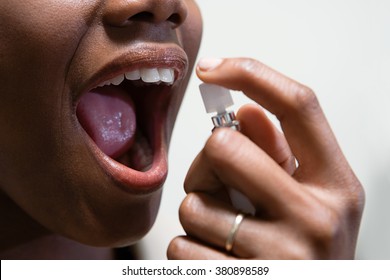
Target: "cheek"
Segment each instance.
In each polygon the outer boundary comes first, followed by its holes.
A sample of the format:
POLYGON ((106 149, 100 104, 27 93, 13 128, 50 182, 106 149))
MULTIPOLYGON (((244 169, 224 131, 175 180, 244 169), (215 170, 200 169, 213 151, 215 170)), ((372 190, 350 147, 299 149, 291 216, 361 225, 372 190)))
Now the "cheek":
MULTIPOLYGON (((64 80, 68 65, 82 37, 88 28, 88 24, 93 20, 93 10, 96 5, 92 3, 97 1, 91 1, 87 4, 77 3, 78 1, 35 0, 33 1, 1 1, 0 14, 0 34, 1 42, 0 46, 1 78, 11 82, 19 81, 23 78, 23 85, 29 84, 30 88, 35 81, 40 83, 41 86, 46 86, 55 82, 59 79, 64 80)), ((11 87, 20 86, 20 83, 12 83, 11 87)))
POLYGON ((20 55, 35 55, 34 51, 43 56, 50 56, 53 52, 57 52, 66 48, 76 47, 79 39, 83 33, 83 27, 86 28, 89 20, 88 16, 91 12, 93 5, 79 4, 72 3, 72 1, 37 0, 35 1, 6 1, 2 1, 0 11, 0 33, 2 41, 1 49, 8 49, 9 54, 20 55), (14 49, 9 50, 10 46, 14 49))
POLYGON ((54 94, 47 95, 47 91, 62 90, 68 65, 87 26, 86 12, 78 5, 70 8, 71 1, 61 1, 67 3, 66 5, 54 0, 37 0, 35 1, 2 1, 0 11, 0 62, 2 66, 0 70, 0 76, 2 88, 1 93, 3 107, 15 107, 14 101, 19 105, 15 110, 37 104, 43 105, 34 110, 47 107, 48 103, 54 106, 50 99, 54 94))
MULTIPOLYGON (((35 153, 44 158, 46 149, 42 151, 36 148, 47 144, 44 139, 50 138, 58 124, 60 118, 63 95, 64 82, 67 74, 67 68, 82 35, 87 26, 87 15, 90 8, 86 9, 75 1, 34 0, 36 1, 1 1, 0 14, 0 81, 1 85, 0 96, 0 124, 2 136, 0 140, 0 161, 1 173, 0 184, 4 183, 5 177, 11 173, 18 173, 17 167, 27 163, 30 155, 34 153, 32 146, 37 149, 35 153)), ((30 168, 34 169, 35 165, 30 162, 30 168)), ((51 147, 46 145, 48 151, 51 147)))
POLYGON ((65 1, 43 0, 19 1, 0 1, 0 85, 0 127, 1 131, 0 144, 0 188, 6 192, 16 201, 21 204, 39 205, 48 204, 44 199, 40 200, 34 192, 41 190, 43 194, 55 193, 56 187, 53 183, 57 171, 53 171, 58 161, 60 134, 63 129, 62 120, 64 116, 64 100, 68 98, 64 92, 64 84, 67 74, 67 69, 81 38, 88 26, 88 16, 94 1, 84 4, 79 4, 86 1, 65 1))
POLYGON ((56 81, 56 77, 63 80, 67 65, 77 47, 79 41, 87 27, 86 22, 86 16, 81 8, 76 5, 71 9, 68 5, 56 3, 54 0, 50 1, 36 0, 38 1, 2 1, 2 6, 0 9, 0 37, 2 42, 0 46, 1 54, 0 58, 2 66, 0 72, 2 80, 9 81, 11 89, 21 85, 21 83, 14 83, 23 79, 22 85, 31 86, 38 83, 42 86, 48 83, 49 78, 51 83, 56 81), (42 6, 46 10, 42 13, 42 6))

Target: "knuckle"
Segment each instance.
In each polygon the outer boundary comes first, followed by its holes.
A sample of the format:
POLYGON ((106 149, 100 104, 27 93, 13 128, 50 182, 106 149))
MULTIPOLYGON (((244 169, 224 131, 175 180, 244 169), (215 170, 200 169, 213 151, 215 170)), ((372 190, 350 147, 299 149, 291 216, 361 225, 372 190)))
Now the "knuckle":
POLYGON ((234 137, 232 137, 232 132, 230 129, 220 128, 216 129, 207 141, 204 148, 204 154, 208 161, 213 163, 217 165, 220 163, 224 162, 225 159, 229 159, 231 157, 235 155, 234 151, 236 146, 236 142, 234 137))
POLYGON ((167 250, 167 258, 171 260, 180 259, 181 253, 183 251, 184 247, 183 245, 184 243, 183 237, 177 236, 179 237, 175 237, 169 244, 167 250))
POLYGON ((347 195, 349 212, 350 212, 352 217, 360 217, 362 214, 365 203, 365 191, 363 187, 360 182, 356 179, 355 178, 354 183, 349 184, 349 189, 347 195))
POLYGON ((340 209, 340 213, 344 213, 345 219, 353 223, 356 221, 360 221, 363 211, 365 203, 365 191, 362 185, 355 175, 354 175, 352 171, 348 174, 344 174, 345 178, 338 182, 338 185, 343 187, 338 191, 339 195, 338 204, 340 209))
MULTIPOLYGON (((324 256, 330 256, 331 252, 334 247, 342 237, 343 227, 343 220, 341 216, 337 211, 330 209, 326 209, 318 210, 312 212, 313 214, 311 218, 311 221, 308 227, 308 233, 312 242, 313 247, 324 256)), ((322 256, 319 257, 323 258, 322 256)))
POLYGON ((254 75, 252 74, 255 73, 264 68, 264 64, 253 58, 250 58, 245 57, 235 60, 235 66, 241 70, 241 71, 246 73, 250 75, 254 75))
POLYGON ((179 218, 182 225, 184 229, 188 228, 192 226, 193 226, 195 220, 194 217, 196 217, 197 213, 197 208, 199 208, 199 205, 198 200, 196 194, 192 193, 189 193, 185 198, 181 204, 179 210, 179 218))
POLYGON ((311 201, 310 204, 306 204, 304 213, 298 217, 299 221, 295 220, 295 223, 299 222, 303 225, 299 231, 302 236, 307 240, 311 249, 307 252, 309 258, 321 259, 344 258, 353 258, 353 249, 356 244, 358 230, 363 210, 364 200, 364 192, 362 186, 358 184, 355 191, 356 195, 351 195, 350 192, 341 192, 337 191, 338 199, 329 200, 324 204, 319 201, 315 202, 311 201))
POLYGON ((306 86, 298 84, 294 84, 292 92, 293 99, 292 100, 292 106, 295 111, 299 111, 301 113, 312 113, 317 111, 320 107, 318 99, 316 95, 312 89, 306 86))
MULTIPOLYGON (((313 249, 311 245, 307 243, 307 238, 303 239, 301 235, 297 234, 298 235, 293 235, 288 238, 284 239, 284 238, 280 239, 280 246, 276 247, 274 251, 270 252, 270 256, 272 256, 272 259, 289 260, 308 260, 314 258, 312 253, 313 249)), ((256 256, 255 258, 260 258, 256 256)), ((258 251, 261 252, 261 249, 258 251)))
POLYGON ((259 61, 255 59, 246 57, 242 57, 240 58, 235 58, 229 59, 229 67, 231 73, 235 73, 233 77, 229 77, 231 81, 234 78, 234 83, 231 83, 232 89, 240 89, 244 86, 247 86, 249 82, 250 84, 256 81, 261 77, 268 77, 270 73, 269 68, 265 65, 259 61))
POLYGON ((294 260, 306 260, 313 259, 313 257, 309 250, 304 246, 300 246, 300 244, 292 248, 291 246, 289 249, 289 254, 287 259, 294 260))

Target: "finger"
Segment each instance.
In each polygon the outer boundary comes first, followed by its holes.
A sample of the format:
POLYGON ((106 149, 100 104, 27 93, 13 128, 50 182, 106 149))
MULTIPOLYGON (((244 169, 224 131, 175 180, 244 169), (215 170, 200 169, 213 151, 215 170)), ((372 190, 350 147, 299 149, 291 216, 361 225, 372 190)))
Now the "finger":
POLYGON ((237 114, 237 118, 240 122, 241 132, 252 140, 257 145, 262 149, 284 169, 291 175, 293 174, 296 168, 295 159, 287 142, 284 136, 273 124, 266 115, 264 111, 260 106, 253 104, 249 104, 241 107, 237 114))
MULTIPOLYGON (((183 202, 180 208, 180 220, 184 229, 189 236, 203 243, 213 247, 225 253, 225 244, 235 219, 238 210, 233 209, 230 205, 213 198, 213 197, 203 193, 190 193, 183 202)), ((250 246, 243 246, 244 242, 236 242, 233 239, 233 248, 232 253, 242 258, 250 257, 249 251, 253 244, 245 244, 250 246)), ((244 219, 239 226, 242 227, 246 222, 244 219)))
POLYGON ((225 220, 233 220, 237 211, 230 206, 203 193, 190 193, 183 202, 179 210, 179 217, 182 225, 187 234, 200 240, 208 244, 216 247, 220 249, 224 249, 225 242, 231 226, 231 223, 226 223, 225 220))
MULTIPOLYGON (((237 229, 230 254, 238 257, 247 259, 254 258, 296 258, 303 257, 305 248, 300 241, 301 232, 280 222, 259 220, 257 217, 246 216, 237 229)), ((185 200, 180 209, 180 219, 183 227, 188 235, 199 243, 207 244, 215 250, 218 249, 223 253, 225 249, 225 244, 237 214, 237 211, 231 208, 228 204, 224 204, 210 196, 203 193, 191 193, 185 200)))
POLYGON ((288 174, 272 159, 249 139, 239 132, 230 129, 222 128, 216 130, 207 141, 198 161, 194 162, 189 171, 184 182, 184 186, 187 192, 198 191, 204 191, 209 192, 208 189, 215 189, 213 185, 208 185, 210 178, 216 178, 220 181, 219 185, 233 188, 244 194, 252 203, 256 208, 261 210, 266 209, 274 216, 285 214, 291 206, 292 199, 298 203, 307 197, 307 193, 302 192, 298 182, 288 174))
POLYGON ((196 157, 192 163, 187 173, 186 178, 184 182, 184 189, 186 193, 193 192, 207 191, 209 193, 214 193, 219 191, 224 188, 223 184, 216 174, 213 171, 214 169, 212 165, 213 163, 209 160, 204 148, 196 157))
POLYGON ((177 237, 169 244, 167 252, 167 256, 169 260, 217 260, 234 259, 233 257, 226 254, 226 253, 201 243, 189 237, 177 237))
POLYGON ((316 173, 332 166, 339 166, 339 158, 333 155, 341 155, 336 141, 324 115, 315 94, 308 88, 288 78, 259 62, 251 59, 243 58, 233 58, 216 61, 202 61, 198 64, 197 71, 199 78, 205 82, 220 85, 231 89, 243 91, 248 96, 275 115, 279 120, 288 142, 301 167, 310 171, 304 173, 316 173))

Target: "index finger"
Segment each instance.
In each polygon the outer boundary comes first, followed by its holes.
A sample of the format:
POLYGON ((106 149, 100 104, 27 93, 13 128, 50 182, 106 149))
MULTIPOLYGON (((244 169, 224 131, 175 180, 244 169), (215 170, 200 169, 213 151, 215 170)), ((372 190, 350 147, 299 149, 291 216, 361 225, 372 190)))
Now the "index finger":
POLYGON ((279 73, 256 60, 245 58, 228 58, 216 60, 200 60, 196 71, 200 79, 207 83, 215 84, 243 92, 277 117, 286 136, 288 142, 299 163, 300 169, 304 168, 309 174, 316 174, 333 166, 339 166, 341 152, 331 129, 323 113, 317 98, 311 89, 279 73))

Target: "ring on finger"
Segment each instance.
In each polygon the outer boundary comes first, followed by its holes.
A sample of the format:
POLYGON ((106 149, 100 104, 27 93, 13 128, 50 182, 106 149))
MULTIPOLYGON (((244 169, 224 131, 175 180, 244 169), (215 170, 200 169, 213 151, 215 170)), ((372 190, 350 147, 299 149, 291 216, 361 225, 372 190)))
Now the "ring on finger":
POLYGON ((236 236, 241 223, 246 215, 246 214, 240 211, 239 211, 236 216, 233 224, 230 230, 227 238, 225 244, 225 248, 226 252, 230 253, 232 251, 235 239, 236 236))

